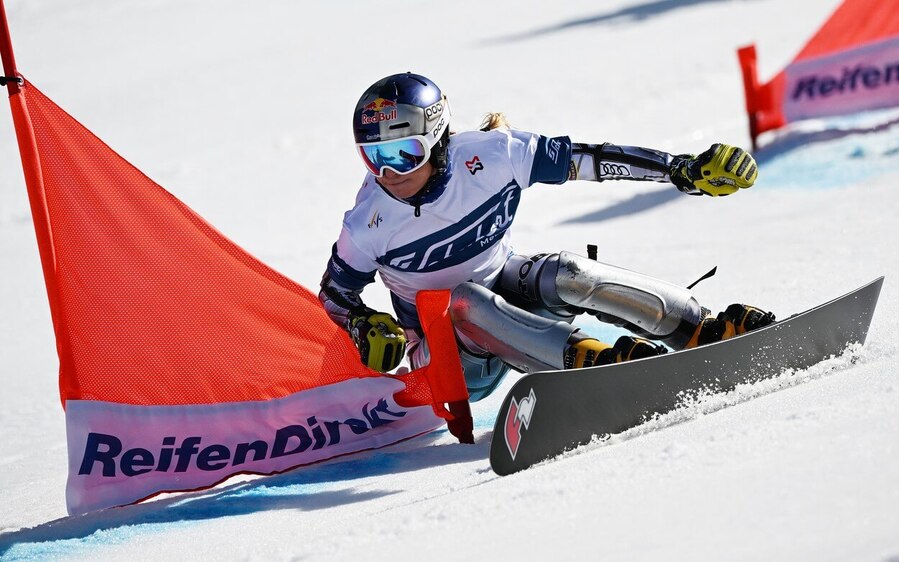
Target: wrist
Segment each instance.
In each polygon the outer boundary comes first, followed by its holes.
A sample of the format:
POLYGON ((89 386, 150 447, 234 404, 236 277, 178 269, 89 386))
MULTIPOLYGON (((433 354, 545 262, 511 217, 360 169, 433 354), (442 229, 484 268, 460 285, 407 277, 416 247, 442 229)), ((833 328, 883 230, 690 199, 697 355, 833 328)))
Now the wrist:
POLYGON ((350 310, 347 314, 345 328, 350 333, 359 321, 367 321, 370 316, 377 312, 365 306, 361 306, 350 310))
POLYGON ((701 195, 700 190, 695 186, 690 178, 688 165, 693 156, 688 154, 678 155, 673 157, 670 167, 669 176, 670 180, 678 190, 684 193, 692 195, 701 195))

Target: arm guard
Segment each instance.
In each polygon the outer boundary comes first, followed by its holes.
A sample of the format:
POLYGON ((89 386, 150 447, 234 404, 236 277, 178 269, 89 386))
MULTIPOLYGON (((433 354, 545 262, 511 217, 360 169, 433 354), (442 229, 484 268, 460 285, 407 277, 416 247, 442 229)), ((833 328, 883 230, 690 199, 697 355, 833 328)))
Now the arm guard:
POLYGON ((403 359, 407 342, 407 338, 402 329, 391 315, 378 312, 365 306, 360 297, 361 288, 355 289, 348 288, 335 281, 327 270, 321 282, 320 300, 330 318, 346 330, 360 354, 361 361, 370 368, 385 373, 395 369, 403 359))
POLYGON ((671 172, 685 160, 684 156, 676 156, 660 151, 640 147, 615 145, 610 143, 594 144, 572 143, 572 150, 570 172, 570 179, 597 181, 626 179, 640 181, 673 182, 680 190, 688 193, 693 190, 692 185, 684 185, 671 176, 671 172))
POLYGON ((358 315, 366 309, 365 305, 360 296, 362 289, 353 289, 345 287, 334 281, 329 272, 325 272, 320 285, 321 289, 318 297, 329 317, 341 327, 347 328, 348 320, 352 314, 358 315))

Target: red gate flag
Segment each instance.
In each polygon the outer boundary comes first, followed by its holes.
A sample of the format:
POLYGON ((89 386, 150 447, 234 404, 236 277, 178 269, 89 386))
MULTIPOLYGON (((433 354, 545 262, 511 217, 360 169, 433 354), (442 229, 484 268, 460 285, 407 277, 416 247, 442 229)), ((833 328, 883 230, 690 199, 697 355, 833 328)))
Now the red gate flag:
POLYGON ((472 441, 467 395, 447 311, 449 291, 419 293, 418 303, 432 354, 432 364, 401 377, 382 375, 363 366, 348 335, 330 320, 314 294, 261 263, 218 232, 184 204, 128 163, 26 80, 18 82, 3 13, 2 51, 13 115, 50 304, 60 364, 59 387, 66 416, 69 465, 67 504, 71 514, 140 501, 157 493, 209 487, 236 473, 269 474, 334 457, 390 444, 436 429, 446 418, 460 440, 472 441))
POLYGON ((744 82, 751 137, 755 146, 759 134, 802 119, 845 114, 899 105, 899 0, 845 0, 787 67, 766 83, 758 84, 756 46, 751 45, 738 50, 744 82))

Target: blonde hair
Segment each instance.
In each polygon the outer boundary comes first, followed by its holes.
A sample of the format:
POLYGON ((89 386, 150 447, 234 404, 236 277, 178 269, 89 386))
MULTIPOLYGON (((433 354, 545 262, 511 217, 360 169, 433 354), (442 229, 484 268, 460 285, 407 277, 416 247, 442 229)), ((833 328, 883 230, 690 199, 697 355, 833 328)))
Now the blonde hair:
POLYGON ((511 125, 504 113, 500 112, 491 112, 486 114, 481 123, 480 130, 485 132, 501 128, 512 129, 511 125))

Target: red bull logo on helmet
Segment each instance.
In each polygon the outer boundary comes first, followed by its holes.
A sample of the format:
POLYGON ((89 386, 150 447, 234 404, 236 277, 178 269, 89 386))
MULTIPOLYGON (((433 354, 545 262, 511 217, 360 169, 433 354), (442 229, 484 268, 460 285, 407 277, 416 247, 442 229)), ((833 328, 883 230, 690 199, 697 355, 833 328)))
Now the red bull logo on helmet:
POLYGON ((396 102, 382 98, 378 98, 362 107, 362 112, 361 121, 363 125, 393 120, 397 118, 396 102), (368 113, 375 113, 369 116, 368 113))
POLYGON ((382 112, 388 108, 396 108, 396 101, 388 100, 384 98, 378 98, 363 107, 363 112, 382 112))

